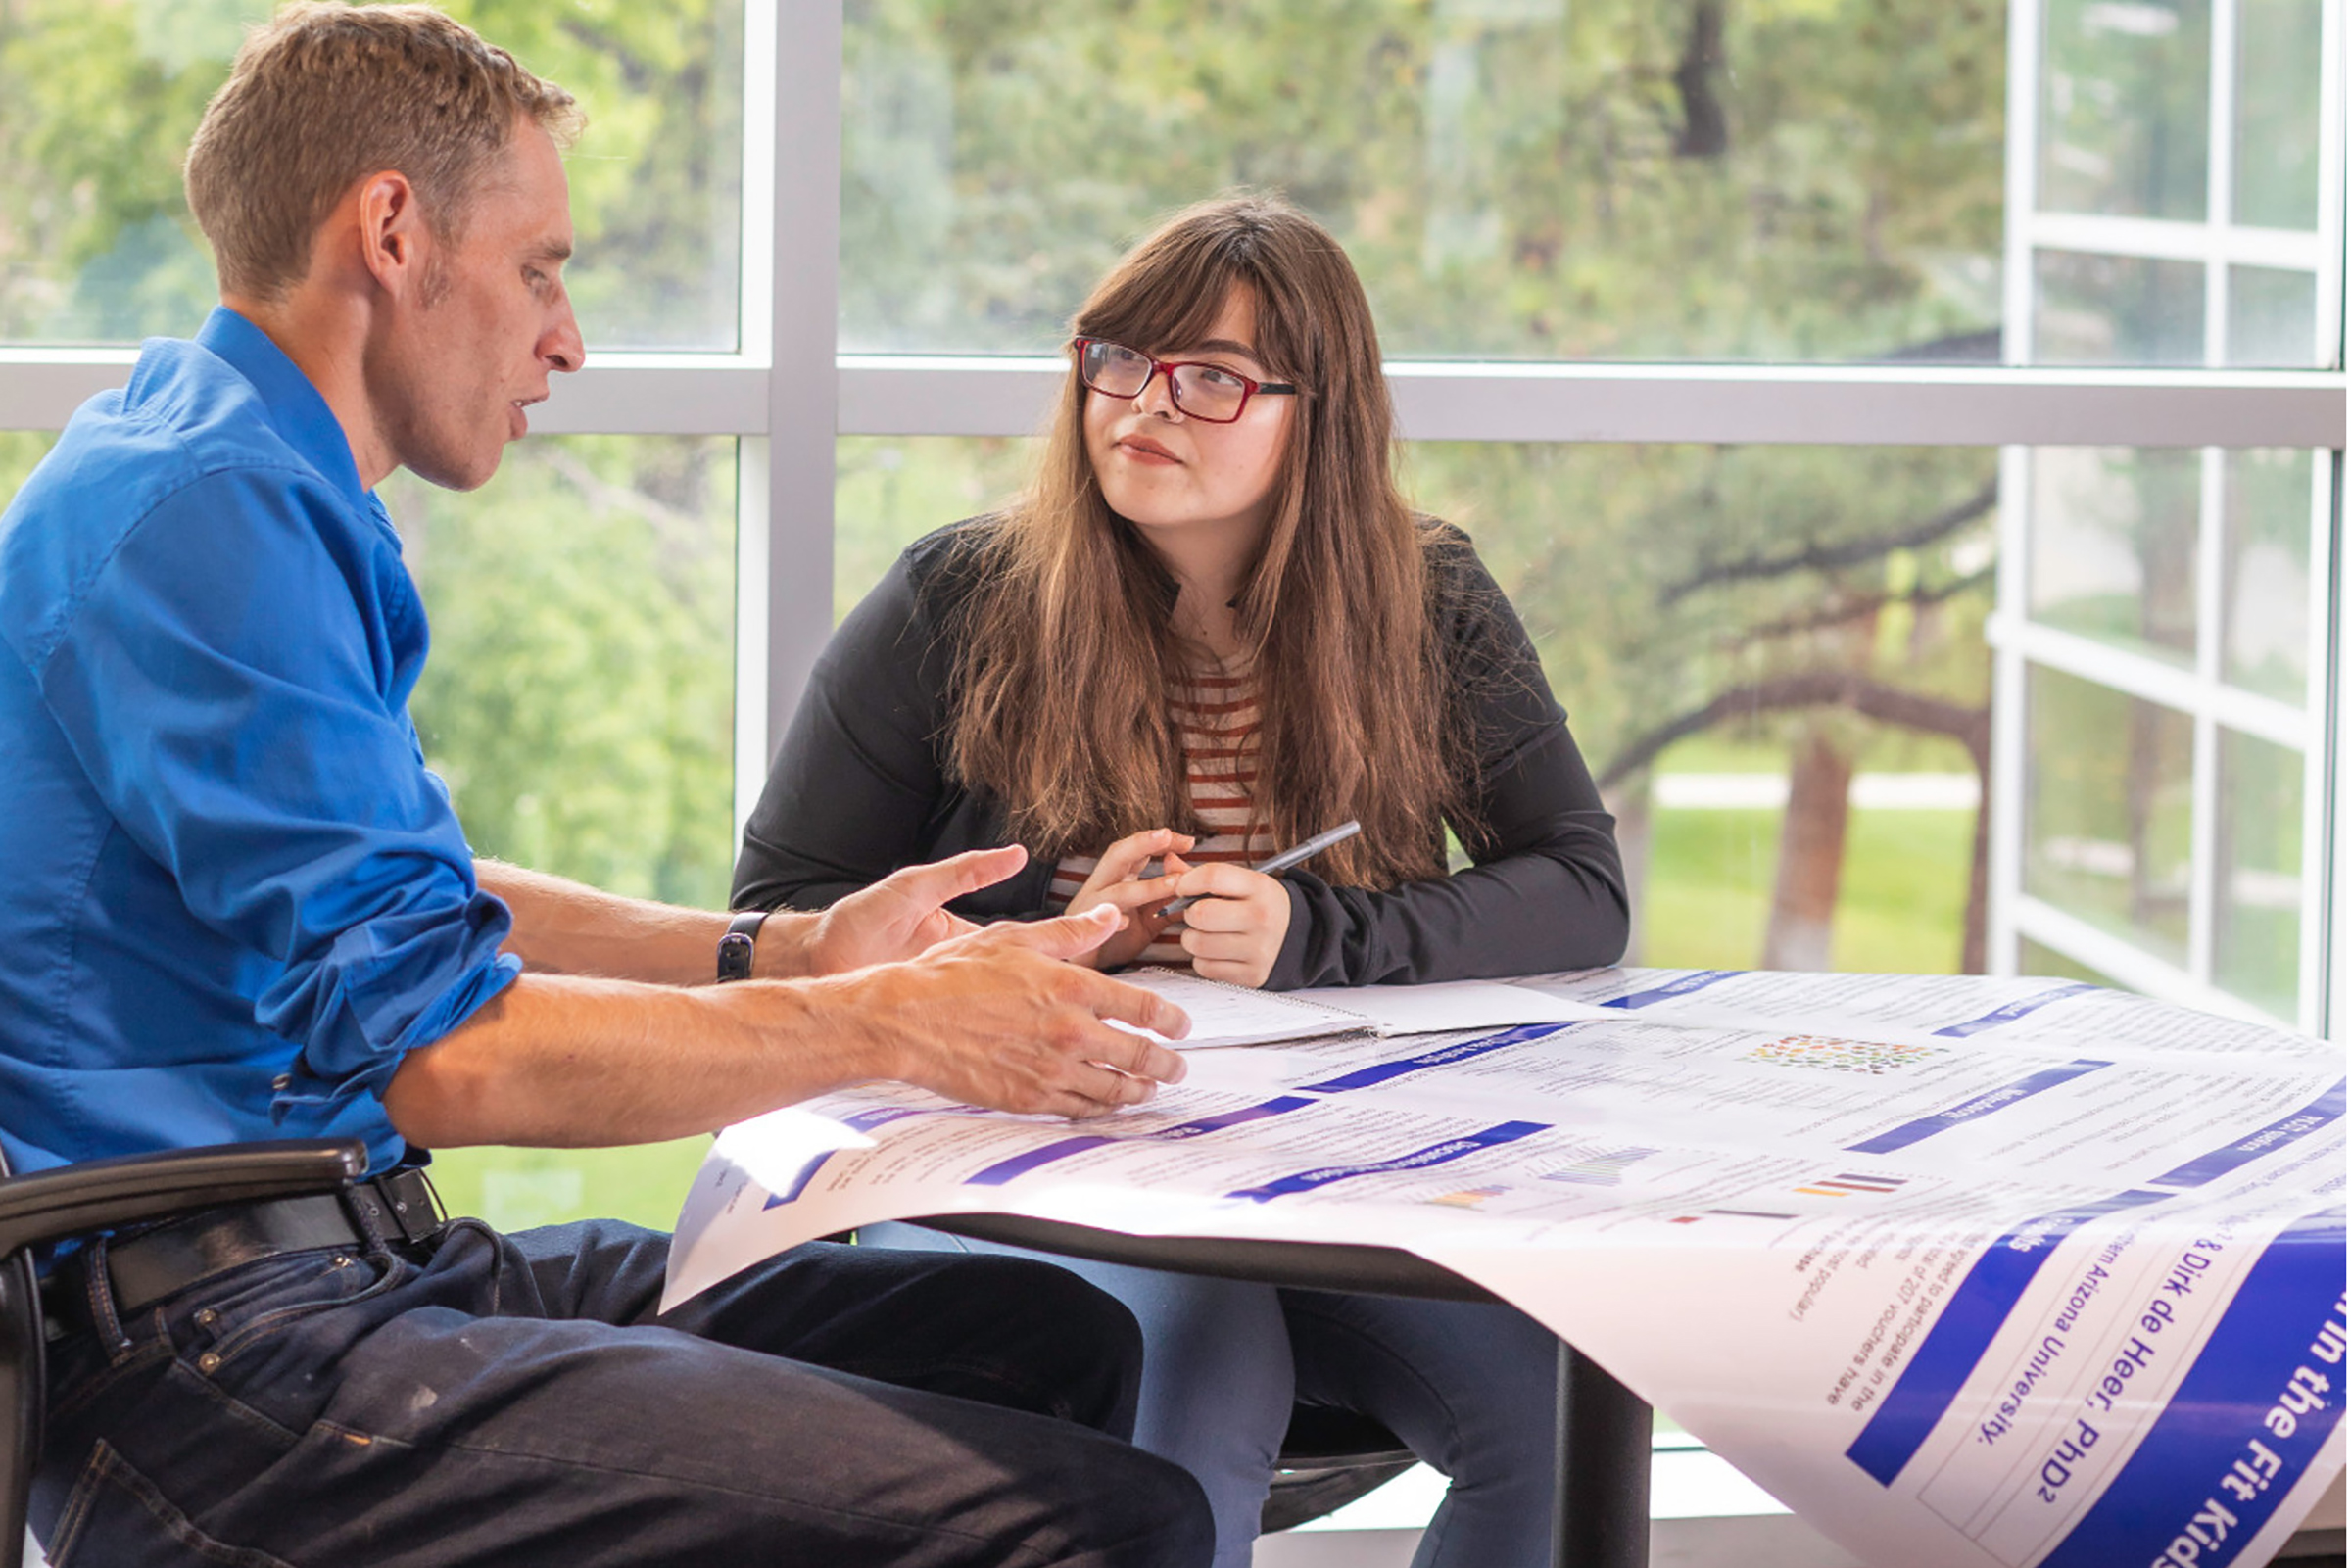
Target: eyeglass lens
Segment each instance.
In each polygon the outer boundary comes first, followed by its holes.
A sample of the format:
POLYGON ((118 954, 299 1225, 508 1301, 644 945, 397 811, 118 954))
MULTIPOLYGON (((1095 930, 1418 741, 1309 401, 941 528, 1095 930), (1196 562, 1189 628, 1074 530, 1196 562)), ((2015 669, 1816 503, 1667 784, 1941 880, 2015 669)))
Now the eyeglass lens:
MULTIPOLYGON (((1172 366, 1170 393, 1178 411, 1215 422, 1227 422, 1237 417, 1248 400, 1249 384, 1237 375, 1204 363, 1188 362, 1172 366)), ((1120 345, 1090 340, 1081 352, 1081 378, 1088 387, 1109 397, 1131 398, 1140 395, 1156 368, 1151 356, 1120 345)))

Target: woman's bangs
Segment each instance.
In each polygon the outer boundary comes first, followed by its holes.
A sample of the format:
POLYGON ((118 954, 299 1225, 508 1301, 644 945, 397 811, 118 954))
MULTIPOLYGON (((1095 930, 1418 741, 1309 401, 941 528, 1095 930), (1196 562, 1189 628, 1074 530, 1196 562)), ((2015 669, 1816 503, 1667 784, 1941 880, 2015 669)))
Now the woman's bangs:
POLYGON ((1223 307, 1223 290, 1198 291, 1162 288, 1134 290, 1132 298, 1104 303, 1104 307, 1080 319, 1078 335, 1105 339, 1156 356, 1182 351, 1206 339, 1223 307))
POLYGON ((1287 373, 1288 366, 1273 363, 1276 334, 1265 318, 1265 292, 1238 266, 1219 259, 1202 259, 1197 264, 1182 264, 1191 258, 1173 259, 1175 265, 1130 267, 1128 276, 1116 278, 1075 322, 1076 335, 1106 339, 1157 356, 1184 353, 1208 339, 1233 288, 1246 289, 1258 303, 1258 358, 1271 370, 1287 373))

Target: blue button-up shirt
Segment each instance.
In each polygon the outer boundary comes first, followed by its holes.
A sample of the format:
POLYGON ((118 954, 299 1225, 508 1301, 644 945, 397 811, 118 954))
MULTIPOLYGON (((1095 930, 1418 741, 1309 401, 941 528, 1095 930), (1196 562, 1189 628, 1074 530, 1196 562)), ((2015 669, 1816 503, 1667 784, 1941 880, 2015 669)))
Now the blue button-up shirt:
POLYGON ((318 391, 262 331, 223 308, 193 341, 150 340, 126 387, 86 404, 0 519, 0 1146, 19 1172, 107 1155, 278 1136, 360 1136, 379 1169, 403 1152, 379 1097, 407 1052, 439 1039, 510 981, 519 966, 499 953, 510 917, 481 889, 445 787, 426 768, 406 704, 427 654, 426 621, 386 512, 360 481, 347 438, 318 391))

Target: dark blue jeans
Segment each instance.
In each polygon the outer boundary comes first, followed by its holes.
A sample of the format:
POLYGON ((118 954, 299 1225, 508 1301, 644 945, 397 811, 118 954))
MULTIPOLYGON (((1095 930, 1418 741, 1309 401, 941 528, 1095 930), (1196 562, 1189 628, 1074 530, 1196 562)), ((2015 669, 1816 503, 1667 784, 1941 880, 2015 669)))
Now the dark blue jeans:
POLYGON ((1051 1265, 811 1244, 656 1317, 667 1237, 621 1224, 592 1223, 503 1235, 461 1220, 435 1247, 287 1254, 216 1276, 121 1322, 102 1284, 87 1289, 88 1319, 51 1348, 51 1412, 33 1517, 58 1568, 650 1568, 654 1565, 1186 1565, 1207 1563, 1212 1536, 1201 1491, 1179 1468, 1128 1446, 1141 1347, 1131 1317, 1113 1301, 1051 1265))

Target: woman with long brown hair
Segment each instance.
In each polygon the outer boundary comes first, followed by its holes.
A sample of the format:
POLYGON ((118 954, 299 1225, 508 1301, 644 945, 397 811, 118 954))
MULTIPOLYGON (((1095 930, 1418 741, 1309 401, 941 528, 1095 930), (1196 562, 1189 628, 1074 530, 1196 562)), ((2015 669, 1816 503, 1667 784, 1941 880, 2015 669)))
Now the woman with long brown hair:
MULTIPOLYGON (((1113 904, 1126 918, 1095 961, 1187 964, 1205 977, 1258 987, 1418 981, 1534 973, 1610 963, 1623 951, 1628 912, 1611 826, 1523 630, 1463 534, 1409 509, 1392 476, 1390 403, 1367 301, 1346 256, 1326 231, 1282 202, 1249 195, 1201 204, 1175 216, 1113 269, 1075 318, 1071 374, 1032 487, 1001 512, 944 528, 912 546, 833 637, 744 833, 736 906, 820 908, 906 864, 1009 841, 1028 846, 1028 869, 956 906, 976 920, 1113 904), (1247 865, 1350 818, 1362 832, 1277 878, 1247 865), (1468 864, 1448 871, 1449 828, 1468 864)), ((1508 1308, 1336 1296, 1073 1263, 1134 1307, 1150 1346, 1135 1441, 1194 1468, 1218 1515, 1220 1564, 1243 1566, 1293 1399, 1359 1409, 1379 1418, 1454 1482, 1416 1561, 1484 1567, 1547 1561, 1552 1470, 1551 1336, 1508 1308)), ((868 1238, 932 1248, 965 1243, 896 1225, 868 1238)))

